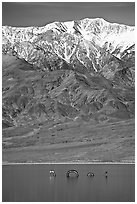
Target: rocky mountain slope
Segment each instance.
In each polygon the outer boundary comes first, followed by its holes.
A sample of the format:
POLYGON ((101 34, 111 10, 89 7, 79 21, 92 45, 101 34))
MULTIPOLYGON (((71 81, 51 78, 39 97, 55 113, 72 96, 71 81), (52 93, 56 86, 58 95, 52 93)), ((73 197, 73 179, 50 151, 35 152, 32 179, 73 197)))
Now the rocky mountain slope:
POLYGON ((135 90, 135 41, 134 36, 135 28, 129 26, 110 23, 101 18, 91 19, 87 18, 79 21, 61 22, 55 22, 42 27, 26 27, 26 28, 6 26, 2 26, 2 49, 3 53, 2 57, 3 93, 3 128, 14 126, 26 125, 43 123, 46 121, 71 121, 75 120, 88 122, 92 120, 98 123, 129 119, 134 118, 135 90))

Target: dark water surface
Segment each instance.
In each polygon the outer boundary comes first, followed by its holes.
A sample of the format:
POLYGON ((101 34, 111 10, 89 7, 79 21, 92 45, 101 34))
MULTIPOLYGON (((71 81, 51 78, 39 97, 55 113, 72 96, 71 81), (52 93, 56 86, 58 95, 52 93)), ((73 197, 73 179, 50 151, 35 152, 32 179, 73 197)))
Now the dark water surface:
POLYGON ((2 201, 9 201, 14 202, 16 201, 31 202, 51 201, 62 202, 60 201, 69 202, 75 201, 80 202, 107 202, 105 201, 114 202, 130 202, 135 200, 135 164, 40 164, 42 165, 37 164, 33 165, 6 165, 2 167, 2 201), (66 172, 71 169, 76 169, 79 173, 79 178, 66 178, 66 172), (55 178, 50 176, 49 171, 51 170, 55 170, 56 174, 55 178), (87 173, 90 171, 96 175, 93 177, 87 177, 87 173), (106 178, 105 174, 106 170, 108 172, 108 176, 106 178))

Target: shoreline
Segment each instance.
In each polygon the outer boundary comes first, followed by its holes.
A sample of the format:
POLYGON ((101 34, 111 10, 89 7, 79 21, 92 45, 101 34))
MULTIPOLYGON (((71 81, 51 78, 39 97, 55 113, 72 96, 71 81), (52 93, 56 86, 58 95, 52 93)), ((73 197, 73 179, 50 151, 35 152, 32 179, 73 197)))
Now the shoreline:
POLYGON ((39 163, 38 162, 26 163, 28 162, 24 163, 22 163, 16 162, 18 163, 14 162, 2 162, 2 166, 15 165, 63 165, 61 164, 67 165, 71 164, 71 165, 75 164, 73 165, 86 165, 90 164, 93 165, 91 164, 95 165, 93 164, 98 165, 104 165, 108 164, 113 165, 133 165, 131 164, 135 165, 135 164, 134 160, 132 163, 132 161, 128 162, 120 162, 122 163, 114 162, 98 162, 94 161, 96 162, 85 162, 87 163, 83 162, 79 163, 78 161, 77 163, 75 162, 76 163, 70 162, 65 163, 61 162, 59 163, 49 162, 51 163, 47 162, 43 162, 39 163))

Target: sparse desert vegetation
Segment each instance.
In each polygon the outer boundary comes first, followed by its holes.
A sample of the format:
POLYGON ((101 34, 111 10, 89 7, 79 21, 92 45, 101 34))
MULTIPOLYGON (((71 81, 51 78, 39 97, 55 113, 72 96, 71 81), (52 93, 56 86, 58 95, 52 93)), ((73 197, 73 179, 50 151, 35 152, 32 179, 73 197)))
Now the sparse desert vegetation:
POLYGON ((88 122, 84 123, 76 122, 57 123, 42 124, 42 126, 37 126, 7 129, 3 131, 3 163, 12 162, 27 162, 31 163, 36 162, 54 162, 58 163, 63 162, 74 162, 78 163, 89 162, 113 162, 134 163, 134 157, 135 153, 134 150, 135 146, 134 139, 135 141, 134 134, 135 134, 134 129, 134 119, 122 121, 106 123, 102 124, 95 124, 95 122, 88 122))

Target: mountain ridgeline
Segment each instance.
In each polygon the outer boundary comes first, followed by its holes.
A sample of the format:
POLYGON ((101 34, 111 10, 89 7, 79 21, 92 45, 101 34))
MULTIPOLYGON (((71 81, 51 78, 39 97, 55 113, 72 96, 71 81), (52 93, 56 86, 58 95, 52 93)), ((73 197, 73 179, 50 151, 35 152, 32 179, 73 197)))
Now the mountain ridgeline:
POLYGON ((135 28, 132 26, 121 25, 116 23, 110 23, 101 18, 91 19, 87 18, 79 21, 61 22, 54 22, 42 27, 20 27, 2 26, 2 70, 3 112, 3 128, 14 126, 43 123, 46 121, 63 121, 76 120, 88 122, 92 120, 98 123, 129 119, 134 117, 135 107, 135 41, 134 36, 135 28))

